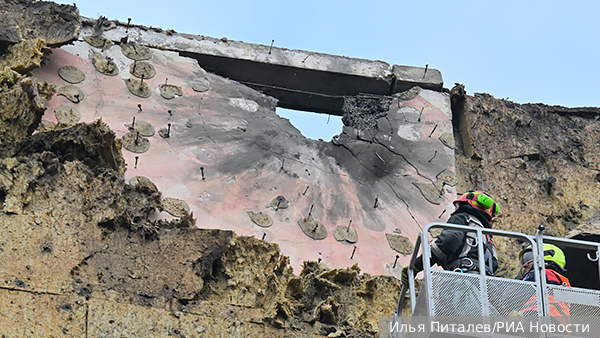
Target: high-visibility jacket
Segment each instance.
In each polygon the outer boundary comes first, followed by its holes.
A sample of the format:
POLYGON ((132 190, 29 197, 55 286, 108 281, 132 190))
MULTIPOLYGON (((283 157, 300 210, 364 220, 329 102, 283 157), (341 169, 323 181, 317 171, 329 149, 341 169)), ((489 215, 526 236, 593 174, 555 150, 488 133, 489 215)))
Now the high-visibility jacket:
MULTIPOLYGON (((570 323, 569 319, 570 315, 570 304, 562 302, 556 301, 552 295, 548 295, 548 300, 549 314, 553 317, 559 317, 558 320, 565 325, 570 323)), ((565 277, 553 270, 545 269, 546 273, 547 283, 550 284, 560 285, 570 287, 570 281, 565 277)), ((523 314, 531 311, 536 312, 538 311, 537 302, 537 298, 534 296, 524 305, 523 314)), ((532 275, 535 282, 535 277, 532 270, 527 274, 523 280, 531 280, 532 275)))

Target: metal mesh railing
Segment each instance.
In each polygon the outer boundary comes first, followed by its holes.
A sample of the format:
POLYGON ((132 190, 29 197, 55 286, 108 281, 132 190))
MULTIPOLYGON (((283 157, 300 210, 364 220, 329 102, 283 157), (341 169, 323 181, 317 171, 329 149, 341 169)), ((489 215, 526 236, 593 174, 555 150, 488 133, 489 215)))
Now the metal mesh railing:
POLYGON ((429 306, 428 301, 430 297, 429 296, 427 292, 427 288, 425 283, 422 283, 421 286, 417 300, 416 307, 415 305, 415 310, 412 315, 413 316, 429 316, 429 306))
MULTIPOLYGON (((570 287, 566 287, 554 285, 547 285, 548 305, 549 313, 553 318, 553 322, 564 324, 572 324, 579 318, 585 318, 584 322, 595 328, 600 327, 600 291, 570 287)), ((600 336, 600 332, 579 332, 570 334, 549 333, 547 337, 596 337, 600 336)))
POLYGON ((481 299, 481 286, 480 277, 476 275, 452 272, 448 271, 431 271, 432 293, 430 298, 432 316, 483 316, 483 309, 481 299))
MULTIPOLYGON (((479 257, 479 265, 483 266, 484 249, 482 243, 486 233, 496 236, 504 236, 530 244, 533 252, 533 270, 544 276, 544 253, 546 242, 564 248, 572 248, 586 252, 588 260, 597 263, 600 272, 600 244, 577 240, 542 236, 543 226, 539 227, 535 237, 507 231, 475 228, 457 225, 433 223, 427 226, 419 237, 411 260, 410 273, 420 248, 422 251, 425 275, 420 290, 418 298, 411 297, 413 316, 425 316, 442 324, 452 325, 454 320, 471 320, 475 323, 495 320, 506 321, 507 325, 516 322, 524 323, 526 329, 515 332, 496 332, 481 337, 573 338, 586 337, 600 337, 600 291, 596 290, 549 285, 545 278, 534 282, 487 276, 482 272, 466 273, 442 270, 434 270, 430 268, 431 248, 427 245, 430 241, 429 232, 432 228, 455 229, 463 231, 477 232, 479 257), (546 331, 542 330, 547 323, 562 324, 577 324, 591 326, 592 331, 573 333, 546 331)), ((414 295, 415 283, 409 280, 411 295, 414 295)), ((473 335, 465 335, 471 337, 480 337, 477 332, 473 335)))
POLYGON ((489 277, 486 279, 487 287, 487 298, 490 304, 491 311, 490 312, 491 315, 507 316, 535 316, 542 315, 542 311, 540 306, 538 306, 538 302, 536 294, 536 287, 534 283, 517 280, 506 279, 502 278, 489 277), (527 307, 535 307, 539 311, 523 313, 523 310, 527 307))

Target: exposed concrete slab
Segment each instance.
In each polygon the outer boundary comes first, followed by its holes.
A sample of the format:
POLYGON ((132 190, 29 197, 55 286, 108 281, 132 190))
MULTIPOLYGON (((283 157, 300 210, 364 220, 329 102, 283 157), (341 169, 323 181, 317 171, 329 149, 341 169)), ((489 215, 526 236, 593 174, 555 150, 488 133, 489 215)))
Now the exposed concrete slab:
MULTIPOLYGON (((102 33, 105 38, 117 42, 127 36, 127 41, 168 50, 178 51, 182 55, 196 59, 201 67, 208 71, 243 83, 279 100, 278 106, 287 108, 339 115, 343 114, 341 109, 343 96, 364 93, 382 95, 388 95, 407 90, 417 85, 427 89, 441 90, 443 84, 440 71, 428 69, 424 78, 425 68, 400 66, 391 67, 388 63, 299 50, 295 50, 187 34, 181 34, 170 31, 166 35, 162 30, 140 26, 127 26, 122 23, 111 21, 102 33), (392 71, 396 72, 395 79, 392 71)), ((95 21, 85 18, 82 36, 89 36, 94 34, 92 27, 95 21)))
POLYGON ((418 86, 425 89, 429 89, 438 91, 442 89, 443 83, 442 75, 439 70, 435 69, 408 66, 394 65, 393 68, 393 73, 397 76, 397 81, 392 93, 396 93, 405 91, 415 86, 418 86))

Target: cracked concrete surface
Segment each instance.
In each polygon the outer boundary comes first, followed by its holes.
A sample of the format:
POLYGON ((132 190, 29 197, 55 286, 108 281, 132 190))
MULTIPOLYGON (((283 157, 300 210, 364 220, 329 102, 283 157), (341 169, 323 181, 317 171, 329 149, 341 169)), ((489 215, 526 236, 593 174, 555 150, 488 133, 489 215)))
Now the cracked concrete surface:
MULTIPOLYGON (((147 152, 140 154, 124 151, 123 157, 127 163, 126 179, 136 176, 147 176, 164 195, 185 200, 197 221, 197 227, 232 230, 241 235, 250 235, 280 244, 283 253, 290 256, 292 266, 299 271, 303 261, 320 259, 331 267, 345 267, 357 263, 367 273, 399 275, 401 264, 392 269, 396 253, 387 243, 385 234, 399 228, 412 242, 422 226, 430 222, 444 220, 437 217, 446 209, 452 210, 451 202, 456 193, 452 184, 436 184, 439 172, 454 171, 453 151, 438 139, 441 134, 451 132, 449 94, 415 88, 410 92, 388 97, 388 110, 371 119, 370 130, 348 126, 332 143, 306 139, 286 120, 275 114, 276 100, 238 83, 204 71, 193 59, 180 56, 176 53, 152 48, 152 57, 148 62, 156 69, 156 76, 142 81, 150 88, 150 97, 142 98, 132 95, 124 84, 134 61, 125 56, 117 44, 103 50, 93 47, 83 40, 54 50, 45 65, 34 72, 37 77, 61 88, 68 85, 57 73, 62 66, 75 66, 85 74, 85 81, 74 85, 85 93, 85 99, 74 103, 61 96, 54 96, 46 105, 50 113, 62 105, 71 105, 81 112, 81 122, 91 122, 100 118, 114 130, 118 138, 126 135, 134 118, 150 123, 155 129, 171 129, 167 139, 157 134, 148 138, 150 146, 147 152), (312 205, 313 217, 327 228, 329 235, 324 240, 316 241, 305 235, 296 222, 307 217, 312 205), (358 235, 356 252, 352 256, 353 246, 347 242, 337 242, 332 234, 336 226, 347 225, 351 219, 358 235), (95 70, 91 60, 97 53, 116 64, 119 69, 118 76, 106 76, 95 70), (160 96, 160 88, 167 80, 169 84, 181 87, 183 96, 167 100, 160 96), (266 213, 274 220, 273 226, 266 228, 256 225, 248 215, 249 211, 266 213), (289 200, 290 208, 275 211, 269 203, 280 194, 289 200), (197 92, 192 87, 207 80, 210 85, 209 91, 197 92), (430 186, 436 189, 421 189, 417 186, 430 186)), ((43 120, 56 122, 54 115, 46 113, 43 120)), ((172 219, 164 211, 154 218, 172 219)), ((399 262, 405 264, 408 258, 404 256, 399 262)), ((371 116, 363 112, 363 118, 371 116)))

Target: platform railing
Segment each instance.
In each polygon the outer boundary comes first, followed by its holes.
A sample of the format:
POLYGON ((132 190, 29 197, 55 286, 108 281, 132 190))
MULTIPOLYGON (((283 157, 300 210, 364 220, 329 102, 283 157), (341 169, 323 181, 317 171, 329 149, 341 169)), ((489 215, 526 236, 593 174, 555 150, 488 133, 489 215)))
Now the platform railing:
MULTIPOLYGON (((546 236, 542 234, 544 229, 541 225, 535 236, 508 231, 443 223, 433 223, 426 226, 418 236, 408 269, 408 285, 403 285, 397 308, 394 314, 394 320, 400 319, 407 293, 410 294, 412 316, 425 316, 439 318, 455 316, 471 317, 502 316, 521 316, 532 319, 556 314, 550 310, 550 306, 555 306, 557 302, 563 302, 573 310, 570 315, 598 317, 598 324, 600 328, 600 291, 580 288, 549 285, 544 278, 536 278, 536 283, 519 280, 486 275, 484 256, 485 235, 512 238, 531 245, 534 256, 533 266, 537 276, 545 276, 543 252, 543 243, 551 243, 563 248, 569 247, 578 249, 589 250, 588 259, 598 261, 598 270, 600 274, 600 243, 546 236), (430 267, 431 257, 431 231, 435 229, 452 229, 476 233, 478 253, 479 270, 466 273, 442 270, 430 267), (423 278, 418 298, 416 294, 414 263, 420 253, 423 257, 423 278)), ((535 337, 577 337, 572 334, 545 333, 541 334, 524 333, 510 336, 535 337)), ((515 250, 522 250, 519 246, 515 250)), ((395 337, 404 337, 400 334, 395 337)))

